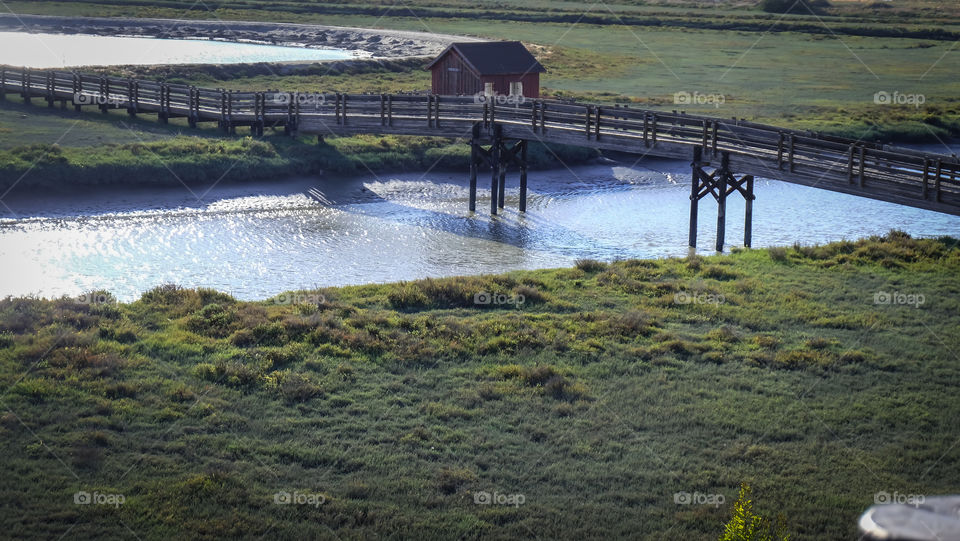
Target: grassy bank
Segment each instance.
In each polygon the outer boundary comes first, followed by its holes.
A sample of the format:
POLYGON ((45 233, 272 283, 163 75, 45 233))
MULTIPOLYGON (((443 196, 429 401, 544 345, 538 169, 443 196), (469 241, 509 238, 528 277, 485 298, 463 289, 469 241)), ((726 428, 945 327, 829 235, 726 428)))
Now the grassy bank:
MULTIPOLYGON (((406 171, 466 171, 469 166, 469 146, 467 142, 438 138, 403 136, 376 136, 330 137, 320 146, 310 137, 291 138, 279 134, 264 138, 197 136, 178 135, 158 140, 144 140, 133 143, 105 143, 90 147, 75 147, 41 143, 0 150, 0 190, 48 187, 124 184, 129 185, 171 185, 262 180, 323 173, 347 176, 406 171)), ((534 143, 530 145, 530 166, 536 168, 556 167, 558 158, 565 163, 584 163, 597 156, 597 152, 584 148, 534 143)))
POLYGON ((78 299, 0 301, 0 446, 4 455, 0 526, 15 538, 86 537, 302 538, 580 538, 717 539, 742 481, 754 487, 755 511, 770 518, 781 512, 795 539, 853 539, 856 517, 882 492, 909 494, 955 493, 960 476, 958 370, 960 248, 953 239, 917 240, 893 232, 886 237, 814 247, 761 250, 686 260, 579 262, 576 268, 298 292, 261 302, 240 302, 216 292, 159 287, 132 304, 113 304, 105 292, 78 299), (500 494, 512 504, 475 504, 482 491, 500 494), (685 504, 680 493, 708 495, 717 505, 685 504), (73 503, 80 490, 116 505, 73 503), (475 304, 475 295, 487 292, 511 304, 475 304), (303 504, 275 504, 287 494, 303 504))

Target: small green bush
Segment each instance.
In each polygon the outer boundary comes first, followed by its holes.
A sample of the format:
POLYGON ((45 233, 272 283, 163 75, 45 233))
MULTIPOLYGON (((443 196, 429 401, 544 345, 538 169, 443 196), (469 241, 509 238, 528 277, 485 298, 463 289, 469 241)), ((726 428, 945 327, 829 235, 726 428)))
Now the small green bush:
POLYGON ((579 259, 575 261, 575 267, 585 272, 591 273, 605 270, 609 264, 592 259, 579 259))
POLYGON ((719 538, 719 541, 789 541, 790 536, 786 531, 785 520, 782 515, 778 516, 776 521, 771 521, 754 513, 753 508, 753 502, 750 498, 752 489, 744 482, 740 488, 737 500, 734 504, 731 518, 725 526, 724 531, 719 538))

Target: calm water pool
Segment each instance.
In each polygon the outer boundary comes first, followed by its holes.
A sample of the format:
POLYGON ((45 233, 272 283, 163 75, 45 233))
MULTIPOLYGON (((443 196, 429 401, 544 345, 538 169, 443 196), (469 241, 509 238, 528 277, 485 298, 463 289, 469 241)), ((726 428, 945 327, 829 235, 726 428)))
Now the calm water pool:
POLYGON ((227 64, 231 63, 334 60, 352 58, 359 53, 338 49, 321 49, 219 41, 82 35, 69 35, 42 33, 0 32, 0 64, 38 68, 54 68, 90 65, 123 65, 188 64, 227 64))

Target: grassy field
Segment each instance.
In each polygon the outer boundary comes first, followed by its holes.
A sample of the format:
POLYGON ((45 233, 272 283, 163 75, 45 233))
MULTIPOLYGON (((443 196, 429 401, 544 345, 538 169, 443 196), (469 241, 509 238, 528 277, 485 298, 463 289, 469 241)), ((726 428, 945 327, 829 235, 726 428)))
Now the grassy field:
POLYGON ((71 537, 339 539, 375 538, 717 539, 742 481, 753 486, 755 511, 769 518, 781 514, 794 539, 854 539, 856 518, 880 494, 956 494, 960 470, 958 381, 960 249, 953 239, 917 240, 893 232, 886 237, 814 247, 743 251, 726 256, 649 261, 579 262, 577 268, 297 292, 260 302, 239 302, 219 292, 159 287, 132 304, 114 304, 104 291, 77 299, 0 301, 0 343, 2 490, 0 525, 13 538, 71 537), (483 292, 502 296, 489 305, 474 302, 483 292), (475 504, 483 492, 497 493, 493 504, 475 504), (75 504, 85 491, 98 504, 75 504))
MULTIPOLYGON (((586 6, 574 3, 460 2, 416 2, 403 9, 388 2, 381 6, 355 3, 271 2, 268 9, 253 1, 197 4, 172 1, 160 7, 127 0, 104 2, 10 2, 10 10, 27 13, 144 16, 284 21, 389 28, 481 36, 496 39, 521 39, 532 47, 549 70, 542 82, 548 96, 627 102, 784 124, 856 137, 918 141, 960 134, 954 75, 960 67, 960 13, 956 6, 923 1, 901 2, 886 8, 860 2, 840 2, 822 15, 766 14, 747 3, 712 3, 707 7, 677 1, 636 6, 625 2, 586 6), (724 95, 722 106, 676 106, 672 96, 681 91, 724 95), (925 97, 922 107, 877 104, 873 98, 878 91, 925 97)), ((427 77, 408 73, 379 84, 374 76, 356 79, 379 88, 425 89, 427 77)), ((312 87, 334 84, 355 87, 353 80, 290 81, 312 87)), ((234 87, 258 88, 265 80, 233 80, 234 87)))

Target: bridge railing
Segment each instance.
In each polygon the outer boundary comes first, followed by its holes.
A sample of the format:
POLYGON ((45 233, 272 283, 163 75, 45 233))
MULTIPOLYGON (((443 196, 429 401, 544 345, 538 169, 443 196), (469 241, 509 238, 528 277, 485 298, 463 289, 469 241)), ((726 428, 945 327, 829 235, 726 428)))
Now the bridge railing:
POLYGON ((320 134, 368 133, 372 132, 469 137, 477 123, 488 136, 494 125, 501 125, 509 136, 661 156, 690 157, 690 146, 702 146, 707 157, 727 153, 738 158, 744 171, 827 188, 916 205, 917 200, 932 202, 929 207, 960 214, 960 161, 955 157, 730 119, 723 119, 613 105, 579 104, 550 100, 513 97, 441 96, 422 94, 366 94, 286 92, 240 92, 152 81, 100 76, 69 71, 0 67, 0 92, 18 92, 23 96, 86 105, 127 109, 130 113, 157 112, 162 118, 187 117, 193 122, 215 121, 225 128, 240 125, 282 125, 291 129, 320 134))

